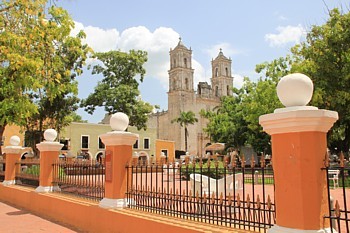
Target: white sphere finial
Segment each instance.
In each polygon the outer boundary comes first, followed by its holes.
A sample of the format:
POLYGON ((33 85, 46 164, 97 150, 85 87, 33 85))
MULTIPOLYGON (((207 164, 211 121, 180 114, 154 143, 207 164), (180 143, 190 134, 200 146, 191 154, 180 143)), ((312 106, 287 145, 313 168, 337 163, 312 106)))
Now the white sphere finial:
POLYGON ((309 77, 303 74, 299 73, 294 73, 285 76, 280 80, 277 86, 277 93, 278 97, 281 102, 285 107, 306 106, 310 101, 312 97, 313 93, 313 83, 309 77))
POLYGON ((13 135, 10 139, 10 142, 11 146, 18 146, 20 144, 20 140, 19 136, 14 135, 14 137, 13 135))
POLYGON ((121 112, 116 112, 118 113, 113 114, 110 119, 110 125, 113 131, 125 131, 127 128, 129 124, 129 118, 126 114, 121 112))
POLYGON ((57 137, 57 133, 56 130, 52 129, 47 129, 46 131, 45 129, 44 135, 44 139, 49 142, 53 142, 56 138, 57 137))

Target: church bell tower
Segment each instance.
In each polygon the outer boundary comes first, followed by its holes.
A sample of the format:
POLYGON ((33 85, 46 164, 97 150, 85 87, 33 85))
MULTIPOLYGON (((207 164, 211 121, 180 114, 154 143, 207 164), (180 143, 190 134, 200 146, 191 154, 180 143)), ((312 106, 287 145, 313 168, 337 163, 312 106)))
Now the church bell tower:
POLYGON ((232 95, 233 82, 233 78, 231 72, 231 68, 232 60, 223 55, 222 49, 220 49, 220 51, 217 57, 211 62, 212 64, 212 78, 211 78, 213 97, 215 98, 219 98, 223 96, 228 96, 232 95))
MULTIPOLYGON (((195 102, 194 79, 194 69, 192 69, 192 50, 187 48, 183 43, 180 37, 178 44, 175 48, 170 50, 170 70, 168 71, 169 77, 168 107, 169 121, 171 121, 176 118, 179 117, 181 112, 187 111, 191 110, 195 102)), ((169 131, 172 132, 169 136, 170 140, 174 140, 176 142, 175 146, 177 150, 185 150, 184 139, 184 132, 183 128, 176 125, 178 123, 170 123, 169 131)))

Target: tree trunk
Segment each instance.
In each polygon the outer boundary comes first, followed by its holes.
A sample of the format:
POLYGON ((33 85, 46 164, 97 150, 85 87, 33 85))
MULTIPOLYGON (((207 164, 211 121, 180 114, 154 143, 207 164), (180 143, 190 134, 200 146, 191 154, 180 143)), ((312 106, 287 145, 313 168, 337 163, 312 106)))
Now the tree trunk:
POLYGON ((44 119, 40 118, 39 123, 39 132, 41 132, 39 138, 39 142, 43 141, 43 133, 42 135, 43 131, 43 120, 44 119))
POLYGON ((185 151, 188 152, 187 149, 187 140, 188 134, 187 127, 185 127, 185 151))

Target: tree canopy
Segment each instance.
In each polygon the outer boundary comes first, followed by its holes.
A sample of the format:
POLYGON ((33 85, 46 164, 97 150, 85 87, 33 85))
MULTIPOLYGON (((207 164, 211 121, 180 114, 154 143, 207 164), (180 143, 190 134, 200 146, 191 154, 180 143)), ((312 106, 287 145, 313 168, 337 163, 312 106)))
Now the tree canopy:
POLYGON ((130 125, 136 126, 139 129, 145 129, 147 128, 146 124, 148 119, 148 115, 153 111, 153 106, 143 101, 140 97, 140 93, 138 89, 139 83, 137 79, 138 76, 141 83, 146 72, 143 66, 147 59, 147 53, 139 50, 138 51, 132 50, 128 53, 119 51, 113 51, 102 53, 95 53, 93 57, 97 59, 100 63, 96 64, 92 66, 92 74, 102 74, 103 78, 97 85, 94 90, 86 99, 82 100, 81 106, 90 114, 92 114, 98 106, 103 106, 106 112, 110 114, 118 112, 123 112, 129 116, 130 120, 130 125))
POLYGON ((75 76, 80 74, 89 50, 88 46, 82 44, 81 40, 86 35, 81 31, 76 37, 70 36, 70 32, 74 25, 73 21, 66 11, 59 7, 53 6, 48 6, 46 0, 27 1, 23 0, 3 0, 0 5, 0 52, 0 135, 7 124, 25 125, 32 129, 41 131, 45 127, 53 127, 58 130, 65 125, 65 117, 73 112, 77 107, 71 107, 79 101, 76 97, 78 91, 75 76), (44 120, 48 125, 43 126, 44 120))
POLYGON ((276 85, 275 81, 268 79, 260 79, 256 82, 249 81, 249 78, 244 78, 244 84, 241 89, 234 88, 233 91, 234 95, 223 97, 220 105, 212 111, 201 111, 201 115, 210 120, 205 130, 209 134, 212 141, 217 142, 224 142, 227 148, 229 147, 233 147, 239 150, 243 146, 252 146, 256 152, 271 153, 271 148, 269 143, 270 137, 262 129, 258 120, 260 115, 270 113, 276 108, 281 107, 275 89, 276 85))
POLYGON ((318 26, 314 24, 308 32, 305 41, 291 48, 291 54, 268 63, 261 64, 256 68, 263 68, 265 76, 272 79, 280 78, 287 74, 297 72, 304 73, 312 79, 314 86, 314 93, 310 104, 319 108, 337 111, 339 115, 339 119, 332 128, 328 135, 328 141, 330 149, 335 152, 340 151, 349 152, 350 138, 350 42, 350 13, 342 13, 336 8, 329 12, 329 17, 325 24, 318 26))
POLYGON ((281 77, 291 73, 298 72, 306 74, 314 81, 314 94, 310 104, 319 108, 333 110, 339 112, 339 119, 335 124, 329 134, 329 148, 348 152, 350 141, 350 97, 350 13, 342 13, 336 8, 329 12, 329 18, 325 24, 318 26, 314 24, 308 32, 305 41, 291 48, 291 53, 283 57, 277 58, 270 62, 265 62, 256 66, 256 72, 261 75, 257 82, 251 82, 247 77, 242 88, 234 91, 234 96, 224 98, 215 112, 202 112, 210 121, 206 130, 214 141, 225 142, 237 147, 247 144, 252 145, 257 152, 269 151, 269 136, 263 132, 258 120, 260 115, 271 113, 277 108, 283 107, 279 101, 276 92, 276 86, 281 77))
POLYGON ((350 143, 350 55, 350 13, 341 13, 339 9, 335 8, 329 12, 329 18, 325 24, 318 26, 313 26, 307 36, 306 41, 292 49, 293 54, 300 60, 295 64, 295 68, 299 71, 309 76, 314 82, 315 93, 311 104, 320 108, 337 111, 339 115, 339 119, 335 124, 329 136, 329 140, 331 149, 336 148, 343 151, 348 152, 350 143))

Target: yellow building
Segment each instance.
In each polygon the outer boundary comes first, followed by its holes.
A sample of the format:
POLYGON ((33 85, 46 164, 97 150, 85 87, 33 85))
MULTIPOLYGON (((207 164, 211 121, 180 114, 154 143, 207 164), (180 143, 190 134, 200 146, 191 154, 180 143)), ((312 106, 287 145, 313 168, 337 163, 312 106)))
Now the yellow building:
POLYGON ((157 160, 155 161, 159 162, 160 160, 161 154, 164 153, 164 154, 168 160, 172 162, 173 161, 175 160, 175 143, 172 141, 163 140, 157 139, 155 143, 156 144, 155 149, 156 147, 156 156, 157 160))
MULTIPOLYGON (((103 123, 108 121, 104 119, 102 124, 88 123, 83 123, 73 122, 62 130, 59 136, 60 143, 65 145, 63 148, 62 153, 68 153, 69 150, 73 156, 86 156, 86 158, 98 159, 99 157, 104 155, 105 147, 100 138, 99 135, 109 132, 111 128, 109 124, 103 124, 103 123)), ((127 130, 129 132, 138 134, 139 138, 133 146, 133 153, 137 153, 140 157, 141 160, 152 162, 158 161, 162 151, 172 160, 175 158, 174 142, 165 140, 157 140, 157 130, 156 125, 152 120, 147 123, 147 131, 139 130, 135 127, 129 126, 127 130)))

